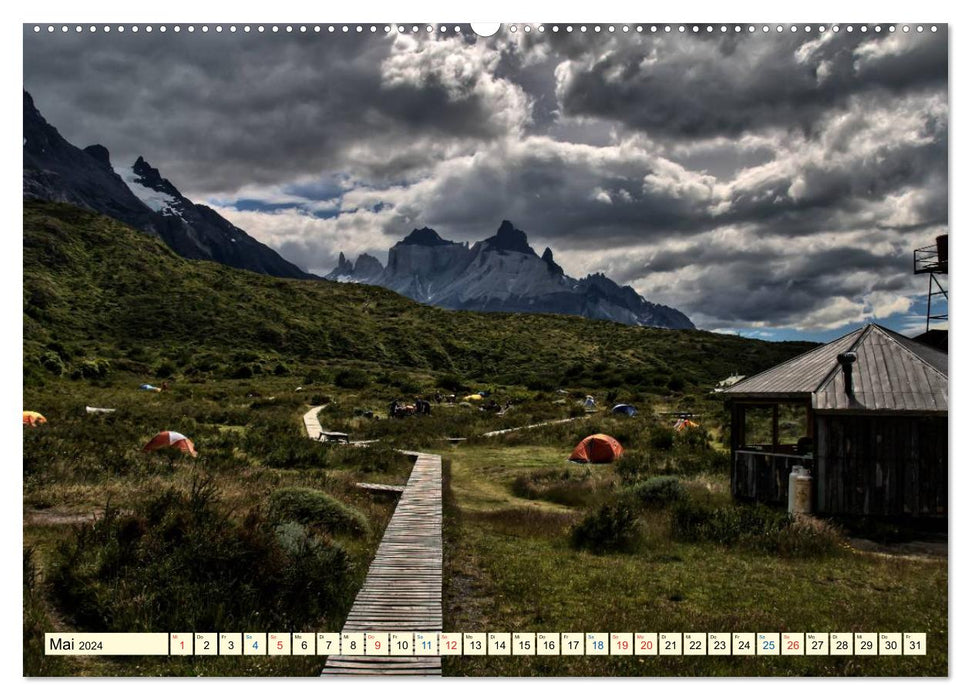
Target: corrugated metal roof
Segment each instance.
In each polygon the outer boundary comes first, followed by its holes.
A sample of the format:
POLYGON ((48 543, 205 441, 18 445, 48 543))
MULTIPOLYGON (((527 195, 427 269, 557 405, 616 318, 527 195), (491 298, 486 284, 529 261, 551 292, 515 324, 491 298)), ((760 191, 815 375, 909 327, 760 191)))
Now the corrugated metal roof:
POLYGON ((863 332, 866 328, 861 328, 827 344, 813 349, 761 373, 754 375, 739 382, 724 391, 727 395, 747 394, 812 394, 826 378, 836 363, 836 356, 841 353, 847 351, 863 332))
POLYGON ((811 397, 814 409, 824 411, 946 412, 948 399, 947 355, 875 324, 871 324, 739 383, 723 392, 735 398, 780 398, 793 395, 811 397), (858 357, 853 366, 853 396, 846 395, 844 374, 837 360, 838 354, 854 351, 858 357))

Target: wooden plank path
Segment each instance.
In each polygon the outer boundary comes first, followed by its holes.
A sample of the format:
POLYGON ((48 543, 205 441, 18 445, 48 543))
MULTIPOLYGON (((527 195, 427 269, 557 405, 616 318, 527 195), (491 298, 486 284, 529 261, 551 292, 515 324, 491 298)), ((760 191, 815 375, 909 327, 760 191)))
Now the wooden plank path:
MULTIPOLYGON (((423 631, 442 632, 442 480, 441 457, 433 454, 411 453, 416 455, 416 462, 370 567, 363 586, 355 600, 342 631, 347 632, 423 631)), ((441 656, 416 657, 343 656, 329 656, 321 675, 406 675, 441 676, 441 656)))
POLYGON ((315 440, 319 440, 323 430, 319 422, 318 413, 325 406, 321 405, 313 407, 303 415, 303 420, 308 437, 315 440))
POLYGON ((355 487, 370 491, 402 493, 406 487, 401 485, 380 484, 360 482, 355 484, 355 487))
POLYGON ((544 426, 560 424, 576 421, 588 417, 586 416, 580 416, 563 419, 543 422, 534 424, 487 432, 482 434, 482 437, 490 437, 544 426))

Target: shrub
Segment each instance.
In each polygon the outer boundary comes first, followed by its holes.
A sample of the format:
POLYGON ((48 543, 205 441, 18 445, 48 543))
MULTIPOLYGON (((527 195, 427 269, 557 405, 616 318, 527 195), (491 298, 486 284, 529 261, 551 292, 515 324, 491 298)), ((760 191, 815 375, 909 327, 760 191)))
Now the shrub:
POLYGON ((66 369, 65 365, 60 355, 53 351, 45 351, 39 358, 40 364, 47 370, 57 376, 61 376, 65 373, 66 369))
POLYGON ((246 627, 292 629, 317 622, 325 615, 339 616, 347 604, 353 583, 346 551, 312 535, 289 528, 284 536, 256 512, 250 512, 240 524, 219 508, 210 483, 196 481, 188 492, 167 490, 129 514, 108 506, 102 518, 79 527, 71 538, 58 546, 52 564, 49 588, 62 613, 81 630, 134 632, 173 629, 242 629, 246 627))
POLYGON ((707 541, 725 545, 736 545, 788 557, 806 557, 831 555, 838 552, 842 543, 841 535, 835 527, 824 521, 802 518, 795 519, 788 513, 759 504, 753 505, 734 505, 714 508, 706 504, 683 500, 675 506, 672 519, 672 536, 683 541, 707 541))
POLYGON ((341 502, 324 492, 304 487, 290 487, 275 491, 269 498, 268 516, 273 521, 279 523, 291 521, 306 525, 319 526, 329 532, 345 532, 355 534, 367 534, 370 530, 365 516, 357 510, 341 502))
POLYGON ((627 493, 643 506, 662 508, 681 501, 685 498, 686 494, 684 487, 678 478, 671 476, 660 476, 650 478, 640 481, 625 489, 625 493, 627 493))
POLYGON ((615 468, 622 482, 630 484, 638 481, 641 476, 651 470, 654 464, 654 460, 650 454, 639 450, 627 450, 615 464, 615 468))
POLYGON ((268 436, 265 431, 251 431, 247 436, 247 444, 253 449, 263 452, 263 462, 268 467, 278 469, 302 469, 327 468, 330 464, 330 453, 324 445, 300 436, 268 436))
POLYGON ((683 446, 691 448, 707 448, 709 445, 708 432, 699 426, 698 428, 689 428, 676 433, 674 441, 678 446, 683 446))
POLYGON ((171 378, 176 372, 176 367, 174 363, 169 360, 163 360, 156 368, 154 373, 157 378, 171 378))
POLYGON ((659 450, 670 450, 674 445, 675 440, 673 431, 669 429, 661 427, 654 427, 651 432, 650 440, 652 448, 659 450))
POLYGON ((284 363, 279 363, 274 367, 273 374, 277 376, 284 376, 290 374, 290 370, 284 363))
POLYGON ((339 371, 335 376, 334 384, 339 387, 350 389, 362 389, 366 387, 370 384, 370 380, 367 374, 363 371, 359 369, 347 369, 339 371))
POLYGON ((247 379, 252 378, 253 374, 252 366, 244 364, 236 367, 231 376, 235 379, 247 379))
POLYGON ((809 517, 798 517, 789 523, 787 527, 777 532, 772 543, 776 552, 782 556, 795 558, 802 557, 815 557, 835 555, 840 552, 844 545, 843 535, 839 529, 828 521, 809 517))
POLYGON ((99 358, 86 358, 76 364, 71 374, 72 379, 92 379, 101 378, 107 375, 110 371, 110 363, 108 360, 99 358))
POLYGON ((607 503, 589 513, 572 528, 570 535, 572 547, 579 549, 586 549, 596 553, 630 551, 635 543, 637 534, 637 517, 633 508, 626 502, 607 503))
POLYGON ((311 370, 304 376, 304 384, 308 384, 321 383, 326 381, 327 375, 321 370, 316 368, 311 370))
POLYGON ((453 392, 459 392, 465 390, 467 387, 466 383, 459 376, 452 374, 447 374, 442 376, 437 380, 436 385, 441 388, 453 392))

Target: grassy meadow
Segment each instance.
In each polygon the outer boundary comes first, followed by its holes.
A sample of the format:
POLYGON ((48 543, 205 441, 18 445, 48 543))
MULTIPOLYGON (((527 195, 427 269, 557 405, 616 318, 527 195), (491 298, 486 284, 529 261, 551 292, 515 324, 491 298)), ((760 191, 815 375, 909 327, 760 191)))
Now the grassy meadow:
POLYGON ((770 343, 704 332, 646 329, 566 317, 450 312, 418 305, 383 289, 325 282, 280 280, 177 257, 154 238, 67 205, 24 203, 24 409, 43 412, 49 423, 23 432, 24 675, 318 675, 324 657, 46 657, 42 648, 44 631, 339 631, 395 506, 395 498, 358 489, 356 482, 405 484, 412 464, 397 448, 441 453, 446 464, 444 606, 446 631, 927 631, 928 656, 896 658, 445 658, 446 675, 943 675, 947 673, 947 562, 856 552, 835 523, 793 521, 778 511, 732 503, 729 492, 726 409, 710 387, 733 372, 752 374, 808 349, 806 343, 770 343), (484 390, 507 410, 500 414, 471 405, 432 404, 432 415, 388 420, 389 401, 484 390), (611 465, 575 465, 566 460, 575 443, 592 432, 609 432, 626 448, 622 459, 611 465), (301 416, 321 404, 320 425, 373 443, 365 448, 308 441, 301 416), (140 450, 160 430, 177 430, 194 440, 199 457, 140 450), (691 412, 702 428, 677 434, 672 429, 678 412, 691 412), (612 416, 603 408, 621 402, 633 403, 641 412, 634 418, 612 416), (572 421, 489 437, 482 433, 566 418, 572 421), (587 413, 580 404, 588 392, 597 398, 598 409, 587 413), (138 390, 144 381, 168 387, 159 393, 138 390), (87 414, 85 406, 114 408, 113 414, 87 414))

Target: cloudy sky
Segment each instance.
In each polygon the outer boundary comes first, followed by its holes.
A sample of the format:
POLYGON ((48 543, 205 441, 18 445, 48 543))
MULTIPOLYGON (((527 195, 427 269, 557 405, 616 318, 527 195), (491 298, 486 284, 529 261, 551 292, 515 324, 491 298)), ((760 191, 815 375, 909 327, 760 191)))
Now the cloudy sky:
POLYGON ((74 145, 105 144, 117 168, 143 156, 188 197, 203 202, 304 268, 323 275, 344 254, 372 253, 385 261, 387 248, 415 227, 432 226, 447 239, 475 241, 493 234, 504 217, 526 231, 534 248, 552 247, 557 261, 574 277, 601 270, 653 301, 678 307, 701 327, 764 337, 829 339, 870 318, 910 334, 922 329, 927 278, 912 275, 912 251, 948 231, 948 107, 946 26, 930 31, 788 31, 694 34, 606 31, 508 31, 485 39, 465 31, 423 31, 306 32, 223 32, 52 34, 24 30, 24 84, 42 113, 74 145))

